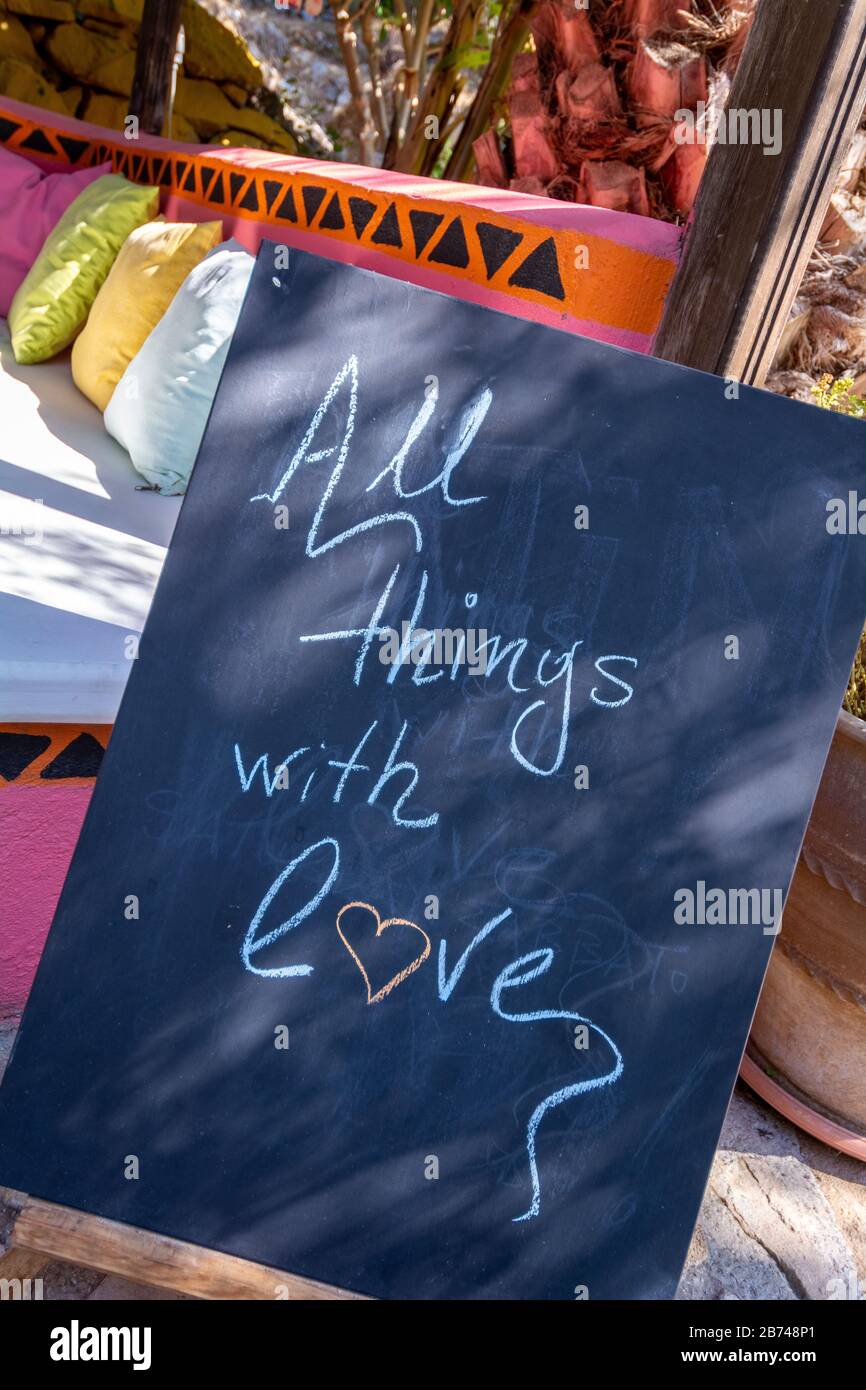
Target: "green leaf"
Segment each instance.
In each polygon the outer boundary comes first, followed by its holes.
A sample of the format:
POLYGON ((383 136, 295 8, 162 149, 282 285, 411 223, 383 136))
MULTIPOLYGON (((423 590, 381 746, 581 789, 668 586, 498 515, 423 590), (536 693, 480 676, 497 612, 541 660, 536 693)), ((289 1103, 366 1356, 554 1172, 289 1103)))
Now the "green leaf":
POLYGON ((846 414, 855 418, 866 418, 866 400, 853 392, 854 380, 851 376, 843 376, 834 381, 830 373, 826 373, 812 388, 812 392, 819 406, 837 413, 846 414))
POLYGON ((489 61, 490 53, 489 47, 480 47, 473 42, 462 46, 449 55, 444 65, 447 68, 456 67, 467 70, 486 66, 489 61))

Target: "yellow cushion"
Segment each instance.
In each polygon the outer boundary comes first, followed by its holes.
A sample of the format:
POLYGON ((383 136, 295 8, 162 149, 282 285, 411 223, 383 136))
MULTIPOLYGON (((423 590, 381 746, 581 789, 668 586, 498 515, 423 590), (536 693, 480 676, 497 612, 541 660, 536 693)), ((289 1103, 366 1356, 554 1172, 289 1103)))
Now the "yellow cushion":
POLYGON ((42 249, 16 292, 7 316, 15 361, 28 364, 46 360, 67 347, 81 329, 100 288, 129 232, 156 215, 159 199, 159 188, 135 185, 120 175, 104 175, 85 188, 73 201, 45 239, 42 249))
POLYGON ((75 341, 72 354, 72 375, 77 386, 101 411, 105 410, 121 376, 171 302, 190 270, 222 239, 222 224, 218 221, 196 224, 178 224, 155 221, 136 228, 127 238, 93 304, 86 326, 75 341))

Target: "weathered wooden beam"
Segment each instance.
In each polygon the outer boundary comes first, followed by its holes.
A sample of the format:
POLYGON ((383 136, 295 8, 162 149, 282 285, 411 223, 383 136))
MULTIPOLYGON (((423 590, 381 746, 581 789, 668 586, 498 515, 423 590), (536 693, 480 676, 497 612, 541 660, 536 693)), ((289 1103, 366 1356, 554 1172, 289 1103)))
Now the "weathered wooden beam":
POLYGON ((172 67, 178 38, 183 0, 144 0, 141 25, 138 38, 135 70, 130 98, 129 113, 138 117, 140 129, 148 133, 162 135, 170 91, 172 67))
POLYGON ((354 1300, 363 1296, 226 1254, 59 1205, 28 1197, 24 1201, 12 1231, 13 1252, 27 1251, 109 1273, 137 1282, 167 1288, 204 1299, 221 1300, 354 1300))
POLYGON ((686 237, 683 257, 669 294, 653 351, 657 356, 751 384, 760 384, 769 370, 793 300, 822 225, 834 186, 866 104, 866 0, 761 0, 731 92, 727 112, 781 112, 781 150, 765 156, 761 143, 716 143, 711 150, 686 237))

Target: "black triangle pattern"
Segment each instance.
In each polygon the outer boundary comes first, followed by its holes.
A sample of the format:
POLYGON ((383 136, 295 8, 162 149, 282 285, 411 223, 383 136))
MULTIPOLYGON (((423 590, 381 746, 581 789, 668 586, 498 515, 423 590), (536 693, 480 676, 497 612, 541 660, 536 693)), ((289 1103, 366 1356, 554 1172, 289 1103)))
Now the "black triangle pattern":
POLYGON ((302 197, 308 226, 311 224, 326 195, 326 189, 313 186, 304 186, 302 190, 302 197))
POLYGON ((334 192, 323 214, 319 224, 319 229, 340 230, 345 227, 345 222, 340 204, 338 192, 334 192))
POLYGON ((104 754, 103 746, 89 733, 83 732, 64 748, 40 774, 40 779, 53 780, 74 777, 95 777, 98 773, 104 754))
POLYGON ((257 188, 253 179, 246 190, 240 203, 240 207, 251 212, 258 212, 259 208, 257 188))
POLYGON ((0 731, 0 778, 12 782, 39 756, 50 746, 51 738, 46 735, 29 734, 10 731, 0 731))
POLYGON ((448 227, 429 257, 430 262, 452 266, 459 268, 466 268, 469 263, 469 254, 461 217, 457 217, 448 227))
POLYGON ((264 186, 266 205, 267 210, 271 209, 283 186, 279 180, 264 179, 264 186))
POLYGON ((39 128, 34 128, 28 136, 20 142, 19 148, 24 148, 31 149, 38 152, 53 155, 57 155, 57 150, 49 140, 44 131, 39 128))
MULTIPOLYGON (((86 141, 80 140, 60 134, 58 134, 57 139, 58 143, 66 153, 69 159, 70 163, 77 163, 82 157, 88 149, 88 145, 86 141)), ((2 122, 0 122, 0 127, 2 127, 2 122)))
POLYGON ((422 210, 414 209, 409 211, 409 218, 414 240, 416 255, 420 255, 435 232, 444 220, 444 214, 422 210))
POLYGON ((488 279, 492 278, 523 240, 523 235, 494 224, 479 222, 476 229, 484 261, 488 279))
POLYGON ((289 186, 279 207, 272 215, 279 219, 286 220, 297 223, 297 213, 292 186, 289 186))
MULTIPOLYGON (((83 159, 90 165, 111 161, 114 168, 138 182, 144 178, 165 187, 174 184, 191 193, 196 193, 195 163, 134 155, 58 133, 54 143, 46 130, 35 126, 20 143, 20 147, 55 156, 62 151, 72 165, 83 159)), ((551 236, 539 244, 508 277, 509 286, 535 291, 563 303, 566 296, 560 273, 555 239, 551 236)), ((478 222, 476 229, 488 279, 492 279, 525 239, 523 235, 492 223, 478 222)), ((246 186, 239 206, 253 213, 270 210, 270 216, 297 223, 297 211, 292 186, 286 188, 278 208, 274 207, 284 186, 279 180, 264 180, 265 209, 260 208, 257 184, 253 178, 246 186)), ((462 217, 455 217, 429 255, 428 262, 466 269, 470 259, 462 217)), ((422 255, 446 215, 416 208, 408 211, 416 256, 422 255)), ((402 249, 403 244, 396 203, 390 203, 371 238, 372 243, 402 249)), ((360 240, 377 209, 371 199, 351 195, 347 205, 356 237, 360 240)), ((223 172, 206 166, 201 172, 202 195, 219 204, 225 204, 223 172)), ((338 192, 332 193, 319 224, 323 230, 341 231, 346 224, 338 192)), ((312 224, 327 195, 327 189, 307 185, 301 191, 308 225, 312 224)), ((21 123, 0 115, 0 143, 8 143, 21 129, 21 123)), ((247 176, 229 171, 232 204, 237 201, 247 176)))
POLYGON ((357 237, 359 240, 376 210, 376 204, 370 200, 359 197, 349 197, 349 203, 350 217, 357 237))
POLYGON ((555 241, 551 236, 537 246, 515 270, 509 278, 508 283, 518 288, 535 290, 559 301, 565 301, 565 292, 559 273, 555 241))
POLYGON ((371 239, 372 243, 402 248, 402 241, 395 203, 391 203, 387 209, 371 239))

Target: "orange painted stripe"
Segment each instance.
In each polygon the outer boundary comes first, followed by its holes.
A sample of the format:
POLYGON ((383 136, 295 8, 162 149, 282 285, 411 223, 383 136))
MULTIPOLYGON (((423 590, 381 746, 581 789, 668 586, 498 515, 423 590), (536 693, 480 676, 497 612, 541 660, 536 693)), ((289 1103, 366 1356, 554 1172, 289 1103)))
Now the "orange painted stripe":
POLYGON ((0 791, 7 787, 35 786, 46 787, 93 786, 96 777, 54 777, 46 779, 41 776, 43 771, 82 734, 89 734, 104 750, 107 746, 113 725, 37 724, 5 724, 0 727, 0 733, 5 733, 41 736, 49 738, 49 744, 13 779, 7 781, 0 774, 0 791))
POLYGON ((669 260, 590 234, 538 226, 467 204, 442 202, 382 192, 316 175, 290 174, 278 194, 265 187, 278 181, 267 170, 247 170, 233 200, 218 204, 201 192, 201 170, 213 168, 211 160, 196 157, 193 162, 198 166, 194 189, 183 188, 180 195, 200 205, 242 218, 270 221, 291 183, 296 220, 284 224, 425 266, 514 297, 557 308, 575 317, 645 334, 656 332, 665 299, 676 266, 669 260), (561 294, 512 281, 534 254, 545 245, 555 262, 561 294), (483 229, 492 227, 519 238, 516 247, 490 275, 482 250, 483 229), (441 244, 459 222, 466 248, 466 264, 455 264, 441 244), (419 214, 442 220, 424 246, 417 250, 414 224, 420 223, 419 214), (360 235, 354 229, 350 200, 375 206, 360 235), (392 208, 401 245, 391 245, 383 222, 392 208), (321 194, 311 215, 308 210, 314 194, 321 194), (339 217, 343 228, 328 224, 339 217))
POLYGON ((189 200, 215 214, 268 223, 277 238, 281 227, 313 233, 433 270, 579 320, 644 335, 655 333, 675 267, 671 260, 588 233, 543 227, 473 206, 380 191, 320 175, 274 167, 237 166, 211 152, 163 149, 139 140, 78 138, 52 125, 49 111, 39 123, 4 110, 0 99, 0 140, 10 148, 81 167, 110 160, 116 171, 137 182, 158 184, 164 191, 189 200))

